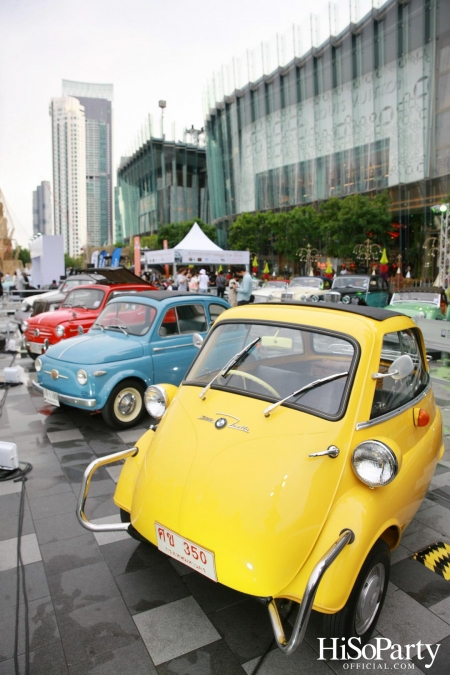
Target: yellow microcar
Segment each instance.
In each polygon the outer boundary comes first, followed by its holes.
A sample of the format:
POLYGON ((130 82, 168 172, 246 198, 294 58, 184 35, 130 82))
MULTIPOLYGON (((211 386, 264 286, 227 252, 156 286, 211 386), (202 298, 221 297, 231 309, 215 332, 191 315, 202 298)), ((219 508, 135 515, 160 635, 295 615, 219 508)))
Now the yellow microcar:
POLYGON ((95 460, 86 471, 78 507, 79 522, 92 531, 127 529, 132 535, 150 542, 168 555, 215 581, 262 600, 267 605, 278 646, 286 653, 292 653, 302 640, 312 608, 324 615, 324 636, 343 638, 357 637, 365 645, 374 629, 384 601, 389 577, 390 551, 399 545, 403 532, 419 507, 444 449, 441 413, 434 400, 422 335, 410 317, 376 308, 325 304, 273 304, 239 306, 220 315, 202 346, 200 336, 193 336, 200 350, 179 388, 165 384, 149 387, 146 393, 146 408, 159 423, 144 434, 135 448, 95 460), (126 458, 114 497, 123 522, 109 525, 92 524, 83 511, 92 474, 99 466, 126 458), (300 604, 291 639, 286 639, 280 609, 285 599, 300 604))

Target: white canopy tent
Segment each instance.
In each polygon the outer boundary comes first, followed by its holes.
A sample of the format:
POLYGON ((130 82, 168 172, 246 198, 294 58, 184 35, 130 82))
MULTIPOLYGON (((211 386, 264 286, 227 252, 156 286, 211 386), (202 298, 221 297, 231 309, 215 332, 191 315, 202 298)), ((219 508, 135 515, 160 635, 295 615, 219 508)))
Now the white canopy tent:
POLYGON ((194 223, 191 229, 188 233, 178 245, 172 249, 166 249, 155 251, 147 251, 144 253, 146 265, 159 264, 190 265, 200 266, 204 264, 215 265, 249 265, 250 257, 250 251, 238 251, 224 250, 210 240, 197 223, 194 223))

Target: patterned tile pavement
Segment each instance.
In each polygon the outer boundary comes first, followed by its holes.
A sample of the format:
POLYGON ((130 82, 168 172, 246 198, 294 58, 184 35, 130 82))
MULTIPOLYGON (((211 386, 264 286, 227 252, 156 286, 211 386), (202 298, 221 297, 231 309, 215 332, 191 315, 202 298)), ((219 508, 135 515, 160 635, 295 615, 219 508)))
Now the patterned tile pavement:
MULTIPOLYGON (((17 443, 21 460, 34 464, 28 481, 22 545, 28 592, 32 675, 249 675, 273 639, 266 608, 242 594, 212 582, 123 533, 90 534, 79 525, 75 516, 75 505, 84 468, 96 457, 126 448, 142 434, 143 428, 117 434, 105 426, 101 417, 73 410, 51 408, 29 385, 35 369, 28 357, 17 361, 23 374, 23 384, 10 390, 0 422, 0 439, 17 443)), ((427 661, 412 653, 412 661, 403 664, 410 672, 446 675, 450 672, 450 583, 411 558, 415 551, 440 540, 450 543, 450 371, 440 368, 434 381, 435 394, 444 414, 447 450, 423 504, 392 557, 391 585, 377 628, 379 634, 403 645, 420 641, 441 645, 432 667, 424 668, 427 661)), ((21 485, 9 482, 0 485, 0 675, 14 674, 14 645, 16 534, 21 485)), ((272 645, 258 675, 329 675, 356 668, 356 664, 318 660, 319 615, 313 615, 304 643, 292 657, 286 657, 272 645)), ((101 522, 117 519, 117 509, 111 500, 120 469, 118 465, 96 472, 88 505, 88 516, 101 522)), ((23 673, 24 631, 19 639, 20 665, 23 673)), ((0 374, 9 361, 9 355, 0 356, 0 374)), ((375 662, 378 668, 392 669, 392 662, 375 662)))

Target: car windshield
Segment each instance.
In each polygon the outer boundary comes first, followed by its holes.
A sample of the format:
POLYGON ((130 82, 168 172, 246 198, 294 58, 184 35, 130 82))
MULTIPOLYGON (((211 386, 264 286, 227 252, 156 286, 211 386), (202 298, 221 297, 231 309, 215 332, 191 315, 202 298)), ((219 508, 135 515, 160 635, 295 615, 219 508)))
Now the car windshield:
POLYGON ((353 288, 361 290, 367 290, 369 286, 369 278, 365 277, 361 277, 345 275, 342 277, 338 277, 334 280, 332 285, 332 289, 347 288, 353 288))
POLYGON ((148 332, 156 316, 156 308, 137 302, 110 302, 101 313, 97 320, 90 330, 110 330, 137 336, 143 336, 148 332))
POLYGON ((70 278, 65 281, 60 290, 61 292, 66 293, 80 285, 86 285, 94 282, 94 280, 82 279, 75 277, 74 278, 70 278))
POLYGON ((282 287, 286 286, 286 282, 282 281, 268 281, 263 284, 262 288, 282 287))
POLYGON ((69 308, 98 309, 103 301, 104 295, 104 291, 99 289, 83 288, 79 288, 71 291, 67 296, 61 308, 69 308))
POLYGON ((441 299, 439 293, 412 291, 414 290, 406 292, 401 292, 394 293, 391 300, 391 304, 401 303, 405 302, 418 303, 428 303, 433 304, 439 307, 441 299))
POLYGON ((336 418, 342 414, 347 400, 356 359, 357 346, 351 338, 337 333, 322 333, 315 329, 290 327, 253 323, 224 323, 215 328, 186 377, 185 384, 191 384, 204 388, 215 377, 211 387, 274 402, 289 396, 301 388, 322 378, 345 373, 349 375, 333 379, 319 387, 289 398, 283 405, 300 409, 323 417, 336 418), (246 356, 224 376, 219 373, 235 355, 258 338, 260 338, 246 356))
POLYGON ((321 279, 318 277, 311 277, 306 277, 293 278, 289 284, 289 288, 294 287, 305 287, 320 288, 321 284, 321 279))

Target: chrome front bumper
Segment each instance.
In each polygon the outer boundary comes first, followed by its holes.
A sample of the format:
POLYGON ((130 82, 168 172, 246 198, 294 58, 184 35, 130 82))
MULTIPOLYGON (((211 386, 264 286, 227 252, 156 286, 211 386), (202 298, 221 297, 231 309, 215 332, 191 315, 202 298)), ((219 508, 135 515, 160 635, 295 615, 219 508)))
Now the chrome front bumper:
MULTIPOLYGON (((283 653, 287 655, 292 654, 302 642, 307 628, 315 596, 322 578, 327 570, 347 545, 351 544, 355 538, 352 530, 344 528, 336 541, 319 561, 314 568, 308 580, 291 637, 288 642, 286 637, 275 599, 271 598, 263 599, 267 605, 276 643, 283 653)), ((96 459, 86 468, 81 485, 77 508, 77 517, 80 524, 88 530, 94 532, 127 531, 131 524, 121 522, 105 524, 97 524, 89 521, 85 513, 85 506, 93 473, 99 468, 107 464, 134 456, 140 451, 136 446, 126 450, 96 459)))
POLYGON ((97 524, 89 521, 85 513, 85 504, 87 499, 92 476, 97 469, 107 464, 131 457, 135 456, 139 451, 137 447, 132 448, 99 458, 90 463, 86 469, 83 477, 77 507, 76 515, 81 525, 90 531, 95 532, 127 531, 131 523, 121 523, 123 522, 104 524, 97 524))
MULTIPOLYGON (((92 409, 96 406, 97 402, 95 398, 86 399, 74 397, 62 394, 57 393, 60 401, 64 403, 70 404, 80 408, 92 409)), ((33 380, 32 383, 35 388, 41 393, 43 394, 44 387, 36 381, 33 380)))

